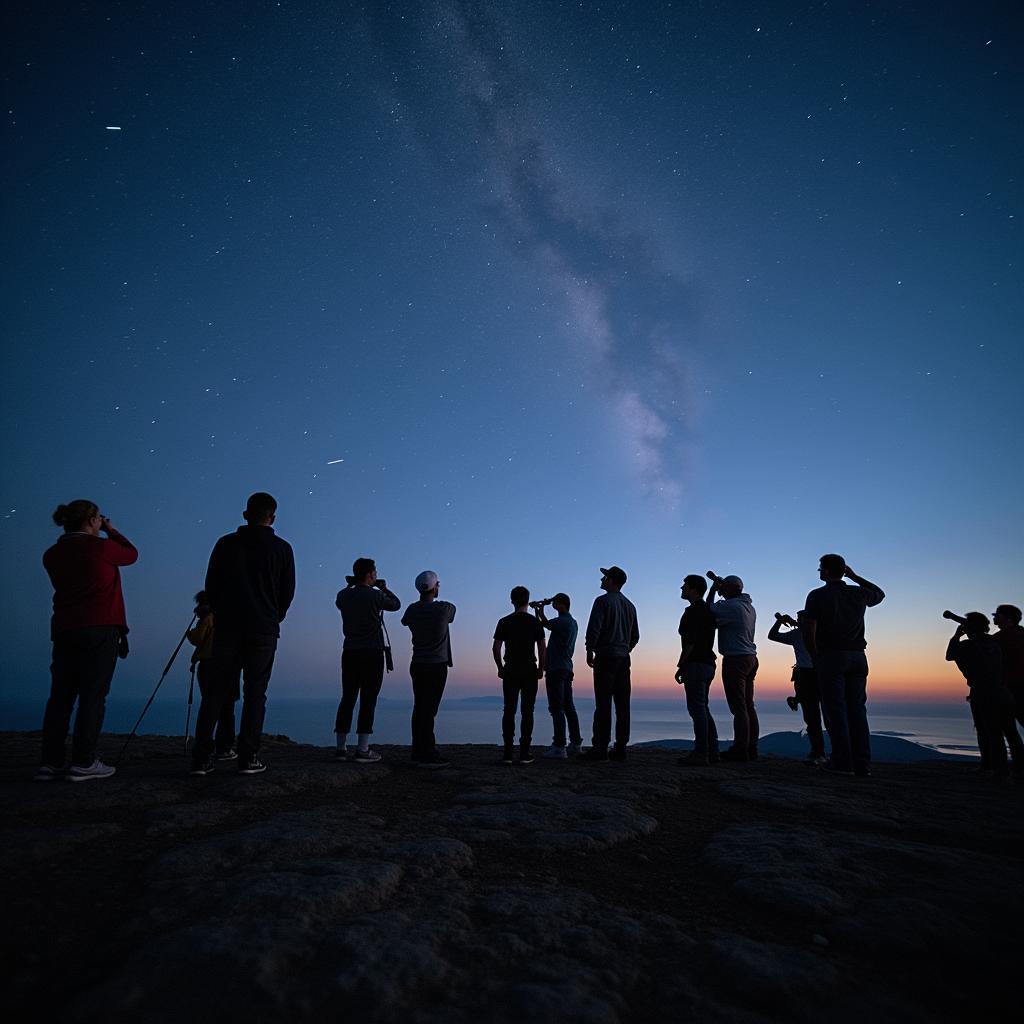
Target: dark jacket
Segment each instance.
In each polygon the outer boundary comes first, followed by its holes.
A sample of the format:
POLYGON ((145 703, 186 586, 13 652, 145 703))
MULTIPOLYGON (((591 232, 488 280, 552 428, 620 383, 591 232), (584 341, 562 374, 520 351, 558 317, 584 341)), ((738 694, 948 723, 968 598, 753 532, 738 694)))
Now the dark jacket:
POLYGON ((245 525, 218 540, 211 554, 205 584, 209 604, 216 616, 218 634, 279 637, 281 623, 285 617, 294 595, 295 585, 294 557, 291 546, 276 535, 271 527, 245 525))

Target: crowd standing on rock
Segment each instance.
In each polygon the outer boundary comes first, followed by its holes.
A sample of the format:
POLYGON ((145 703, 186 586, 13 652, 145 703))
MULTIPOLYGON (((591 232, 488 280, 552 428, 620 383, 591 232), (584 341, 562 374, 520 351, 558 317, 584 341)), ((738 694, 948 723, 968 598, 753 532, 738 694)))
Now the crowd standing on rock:
MULTIPOLYGON (((238 772, 249 776, 266 770, 259 757, 268 687, 282 624, 295 593, 295 567, 291 546, 273 532, 277 503, 271 495, 259 491, 248 498, 242 527, 218 540, 210 556, 204 591, 196 595, 195 626, 185 633, 194 646, 201 696, 190 774, 208 775, 219 761, 238 759, 238 772), (236 753, 233 705, 243 698, 236 753)), ((509 593, 514 610, 497 623, 491 648, 504 694, 501 727, 505 763, 515 763, 515 715, 520 712, 519 764, 530 764, 538 680, 544 675, 554 735, 545 759, 624 762, 630 735, 631 653, 640 639, 635 606, 622 594, 627 574, 615 565, 601 571, 601 595, 594 600, 585 635, 587 665, 593 670, 595 706, 591 747, 585 752, 573 695, 573 658, 578 630, 566 592, 531 604, 528 588, 517 586, 509 593), (543 610, 550 604, 558 615, 549 620, 543 610)), ((126 618, 119 569, 137 561, 138 551, 89 500, 59 505, 52 518, 65 532, 42 558, 53 585, 51 688, 44 715, 41 761, 35 779, 81 781, 110 777, 116 770, 98 760, 96 749, 116 660, 128 654, 126 618), (77 702, 70 766, 65 768, 67 732, 77 702)), ((866 703, 867 666, 864 613, 885 599, 882 589, 858 575, 834 552, 819 559, 820 587, 810 592, 796 618, 778 612, 767 638, 794 648, 792 709, 802 708, 810 747, 807 762, 837 775, 869 776, 871 755, 866 703), (826 760, 822 719, 832 746, 826 760)), ((683 687, 694 730, 694 750, 676 763, 688 767, 757 760, 759 725, 753 696, 758 663, 754 637, 756 614, 741 578, 707 572, 711 588, 698 573, 685 576, 680 597, 688 603, 679 624, 681 650, 675 678, 683 687), (716 669, 716 629, 725 695, 734 720, 732 745, 722 752, 708 700, 716 669)), ((992 614, 998 633, 989 637, 989 619, 981 613, 943 614, 959 623, 945 654, 964 673, 984 771, 1008 774, 1007 744, 1017 772, 1024 772, 1024 747, 1016 723, 1024 724, 1024 631, 1018 606, 1003 604, 992 614)), ((335 602, 342 619, 341 696, 335 723, 338 760, 372 765, 382 758, 368 746, 385 671, 393 668, 384 615, 402 608, 369 558, 358 558, 335 602), (356 746, 347 745, 357 702, 356 746)), ((411 759, 418 766, 436 768, 449 765, 436 746, 435 723, 452 661, 450 629, 457 609, 439 598, 438 573, 426 569, 415 578, 418 600, 407 608, 401 622, 412 632, 410 674, 414 698, 411 759)))

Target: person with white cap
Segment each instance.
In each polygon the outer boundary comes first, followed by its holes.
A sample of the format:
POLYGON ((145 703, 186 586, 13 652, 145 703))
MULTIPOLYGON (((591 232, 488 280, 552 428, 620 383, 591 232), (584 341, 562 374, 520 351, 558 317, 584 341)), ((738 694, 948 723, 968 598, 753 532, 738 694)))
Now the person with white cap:
POLYGON ((722 761, 743 762, 758 759, 759 724, 754 702, 754 683, 758 667, 754 636, 756 613, 749 595, 745 593, 743 580, 738 575, 719 576, 710 571, 706 574, 712 582, 706 600, 715 618, 718 634, 718 646, 722 659, 722 681, 730 711, 733 716, 733 745, 719 755, 722 761))
POLYGON ((406 608, 400 622, 411 630, 413 647, 410 669, 414 699, 411 727, 412 733, 411 759, 417 766, 432 768, 446 768, 449 763, 436 748, 434 723, 446 683, 448 670, 453 665, 449 627, 456 615, 456 606, 450 602, 438 600, 439 580, 437 573, 426 569, 415 578, 415 586, 420 599, 406 608))

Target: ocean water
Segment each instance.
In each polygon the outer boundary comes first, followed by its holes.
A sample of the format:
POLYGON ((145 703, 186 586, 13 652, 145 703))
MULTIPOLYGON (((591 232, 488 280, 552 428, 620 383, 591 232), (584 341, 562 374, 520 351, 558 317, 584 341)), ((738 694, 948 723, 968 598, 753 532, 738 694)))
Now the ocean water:
MULTIPOLYGON (((977 743, 967 704, 891 704, 876 702, 868 706, 872 733, 895 735, 948 753, 977 754, 977 743)), ((336 699, 276 699, 272 691, 268 700, 265 732, 286 735, 298 742, 327 746, 335 744, 333 731, 336 699)), ((443 701, 437 718, 436 732, 438 743, 500 743, 501 698, 469 698, 443 701)), ((682 701, 633 699, 631 707, 631 742, 693 738, 692 726, 682 701)), ((380 699, 376 708, 374 742, 386 744, 409 744, 412 700, 380 699)), ((184 735, 186 722, 186 700, 155 699, 138 730, 140 734, 184 735)), ((43 705, 20 700, 0 702, 0 730, 31 730, 41 728, 43 705)), ((761 734, 803 729, 801 714, 790 712, 783 701, 770 700, 758 704, 761 734)), ((104 726, 106 732, 128 733, 135 724, 145 702, 134 703, 110 699, 104 726)), ((534 742, 544 746, 551 740, 551 720, 542 694, 535 710, 534 742)), ((593 699, 578 698, 576 702, 585 742, 589 743, 594 705, 593 699)), ((712 711, 723 737, 731 736, 731 718, 724 702, 712 701, 712 711)), ((198 704, 197 692, 190 725, 193 731, 198 704)))

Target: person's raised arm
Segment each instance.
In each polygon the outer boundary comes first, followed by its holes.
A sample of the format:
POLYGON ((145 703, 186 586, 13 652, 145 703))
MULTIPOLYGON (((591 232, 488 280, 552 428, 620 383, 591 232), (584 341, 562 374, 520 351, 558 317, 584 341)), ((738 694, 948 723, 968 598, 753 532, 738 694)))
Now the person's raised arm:
POLYGON ((843 575, 855 583, 864 590, 866 591, 867 604, 869 607, 879 604, 884 599, 885 595, 881 588, 875 584, 858 575, 848 564, 844 569, 843 575))
POLYGON ((103 557, 106 562, 119 566, 125 566, 133 564, 138 559, 138 552, 132 543, 111 524, 110 520, 104 517, 101 523, 101 529, 106 535, 106 540, 112 542, 103 546, 103 557))
POLYGON ((956 655, 959 647, 961 639, 964 635, 964 630, 962 625, 958 625, 956 631, 950 639, 948 643, 945 655, 945 660, 951 662, 956 661, 956 655))
POLYGON ((401 607, 401 600, 392 592, 388 589, 384 580, 377 579, 375 586, 379 593, 379 605, 381 610, 392 612, 399 610, 401 607))

